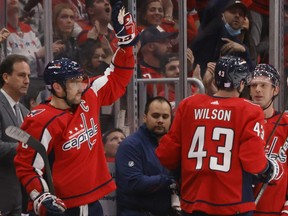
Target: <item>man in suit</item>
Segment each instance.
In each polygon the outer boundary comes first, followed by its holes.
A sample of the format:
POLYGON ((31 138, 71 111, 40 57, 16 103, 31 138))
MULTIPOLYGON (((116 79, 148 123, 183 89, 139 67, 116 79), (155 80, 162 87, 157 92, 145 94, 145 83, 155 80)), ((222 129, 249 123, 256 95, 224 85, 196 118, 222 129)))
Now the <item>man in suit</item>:
POLYGON ((20 216, 22 211, 21 194, 21 190, 20 183, 16 175, 13 161, 16 153, 17 142, 6 135, 5 130, 9 125, 20 126, 23 119, 28 113, 28 109, 23 105, 19 103, 20 97, 26 94, 29 86, 30 69, 27 57, 20 55, 11 55, 4 59, 0 66, 0 143, 0 215, 16 216, 20 216), (16 111, 15 106, 19 105, 20 110, 16 111), (19 113, 18 118, 16 116, 17 112, 19 113))

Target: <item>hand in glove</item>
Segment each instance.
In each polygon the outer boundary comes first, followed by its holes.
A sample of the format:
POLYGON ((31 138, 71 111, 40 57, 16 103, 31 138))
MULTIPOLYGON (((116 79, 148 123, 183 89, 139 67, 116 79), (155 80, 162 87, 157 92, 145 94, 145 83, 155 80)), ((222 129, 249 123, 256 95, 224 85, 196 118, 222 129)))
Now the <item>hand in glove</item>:
POLYGON ((281 162, 277 161, 277 159, 275 159, 267 157, 268 161, 268 165, 264 173, 258 175, 258 180, 261 182, 266 182, 276 181, 280 179, 282 177, 283 173, 283 164, 282 166, 281 162))
POLYGON ((37 215, 44 216, 63 216, 66 209, 66 207, 62 200, 53 195, 49 193, 43 193, 36 197, 36 198, 33 203, 34 210, 37 215))
POLYGON ((125 8, 122 3, 121 1, 117 1, 113 7, 112 14, 112 20, 114 29, 116 33, 116 35, 118 39, 118 45, 121 46, 134 46, 138 42, 139 38, 138 32, 136 26, 136 25, 131 14, 129 13, 125 13, 125 8))

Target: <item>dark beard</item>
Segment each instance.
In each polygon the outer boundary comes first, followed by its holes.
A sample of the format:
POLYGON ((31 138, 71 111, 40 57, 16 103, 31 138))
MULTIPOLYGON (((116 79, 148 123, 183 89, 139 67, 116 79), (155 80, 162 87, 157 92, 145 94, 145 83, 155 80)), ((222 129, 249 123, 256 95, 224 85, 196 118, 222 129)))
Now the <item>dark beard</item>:
POLYGON ((150 131, 158 138, 161 138, 163 136, 167 133, 167 130, 163 127, 161 127, 162 128, 164 129, 160 132, 159 130, 156 130, 156 128, 160 128, 159 126, 157 126, 155 127, 150 131))

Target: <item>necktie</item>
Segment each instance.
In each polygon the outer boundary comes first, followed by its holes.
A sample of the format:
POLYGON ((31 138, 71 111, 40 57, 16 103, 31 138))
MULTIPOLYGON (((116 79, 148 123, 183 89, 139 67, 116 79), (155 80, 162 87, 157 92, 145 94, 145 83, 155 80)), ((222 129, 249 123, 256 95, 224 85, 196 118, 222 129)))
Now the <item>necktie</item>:
POLYGON ((21 113, 19 105, 19 103, 16 103, 14 106, 16 117, 18 124, 19 127, 22 123, 21 113))

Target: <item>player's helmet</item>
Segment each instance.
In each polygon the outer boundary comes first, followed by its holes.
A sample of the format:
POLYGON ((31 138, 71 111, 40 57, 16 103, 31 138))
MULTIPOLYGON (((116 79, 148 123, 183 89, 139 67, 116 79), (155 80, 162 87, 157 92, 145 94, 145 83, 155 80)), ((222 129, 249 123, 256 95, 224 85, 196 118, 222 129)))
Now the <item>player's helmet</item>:
POLYGON ((44 71, 44 80, 49 89, 51 89, 52 84, 55 82, 62 84, 65 84, 65 80, 73 78, 80 77, 84 75, 84 71, 78 63, 67 58, 63 58, 58 60, 54 60, 48 63, 44 71))
POLYGON ((227 55, 219 58, 216 64, 215 71, 215 80, 216 86, 220 89, 234 89, 240 87, 240 83, 243 79, 245 81, 249 73, 249 70, 247 62, 241 58, 229 55, 227 55))
MULTIPOLYGON (((275 67, 269 64, 265 64, 264 63, 256 65, 256 66, 254 70, 251 75, 251 76, 248 80, 248 85, 251 84, 252 81, 257 80, 257 77, 263 76, 267 78, 264 80, 271 81, 272 85, 275 87, 280 85, 280 75, 278 71, 277 71, 275 67)), ((262 80, 263 82, 263 79, 261 79, 262 80)))

